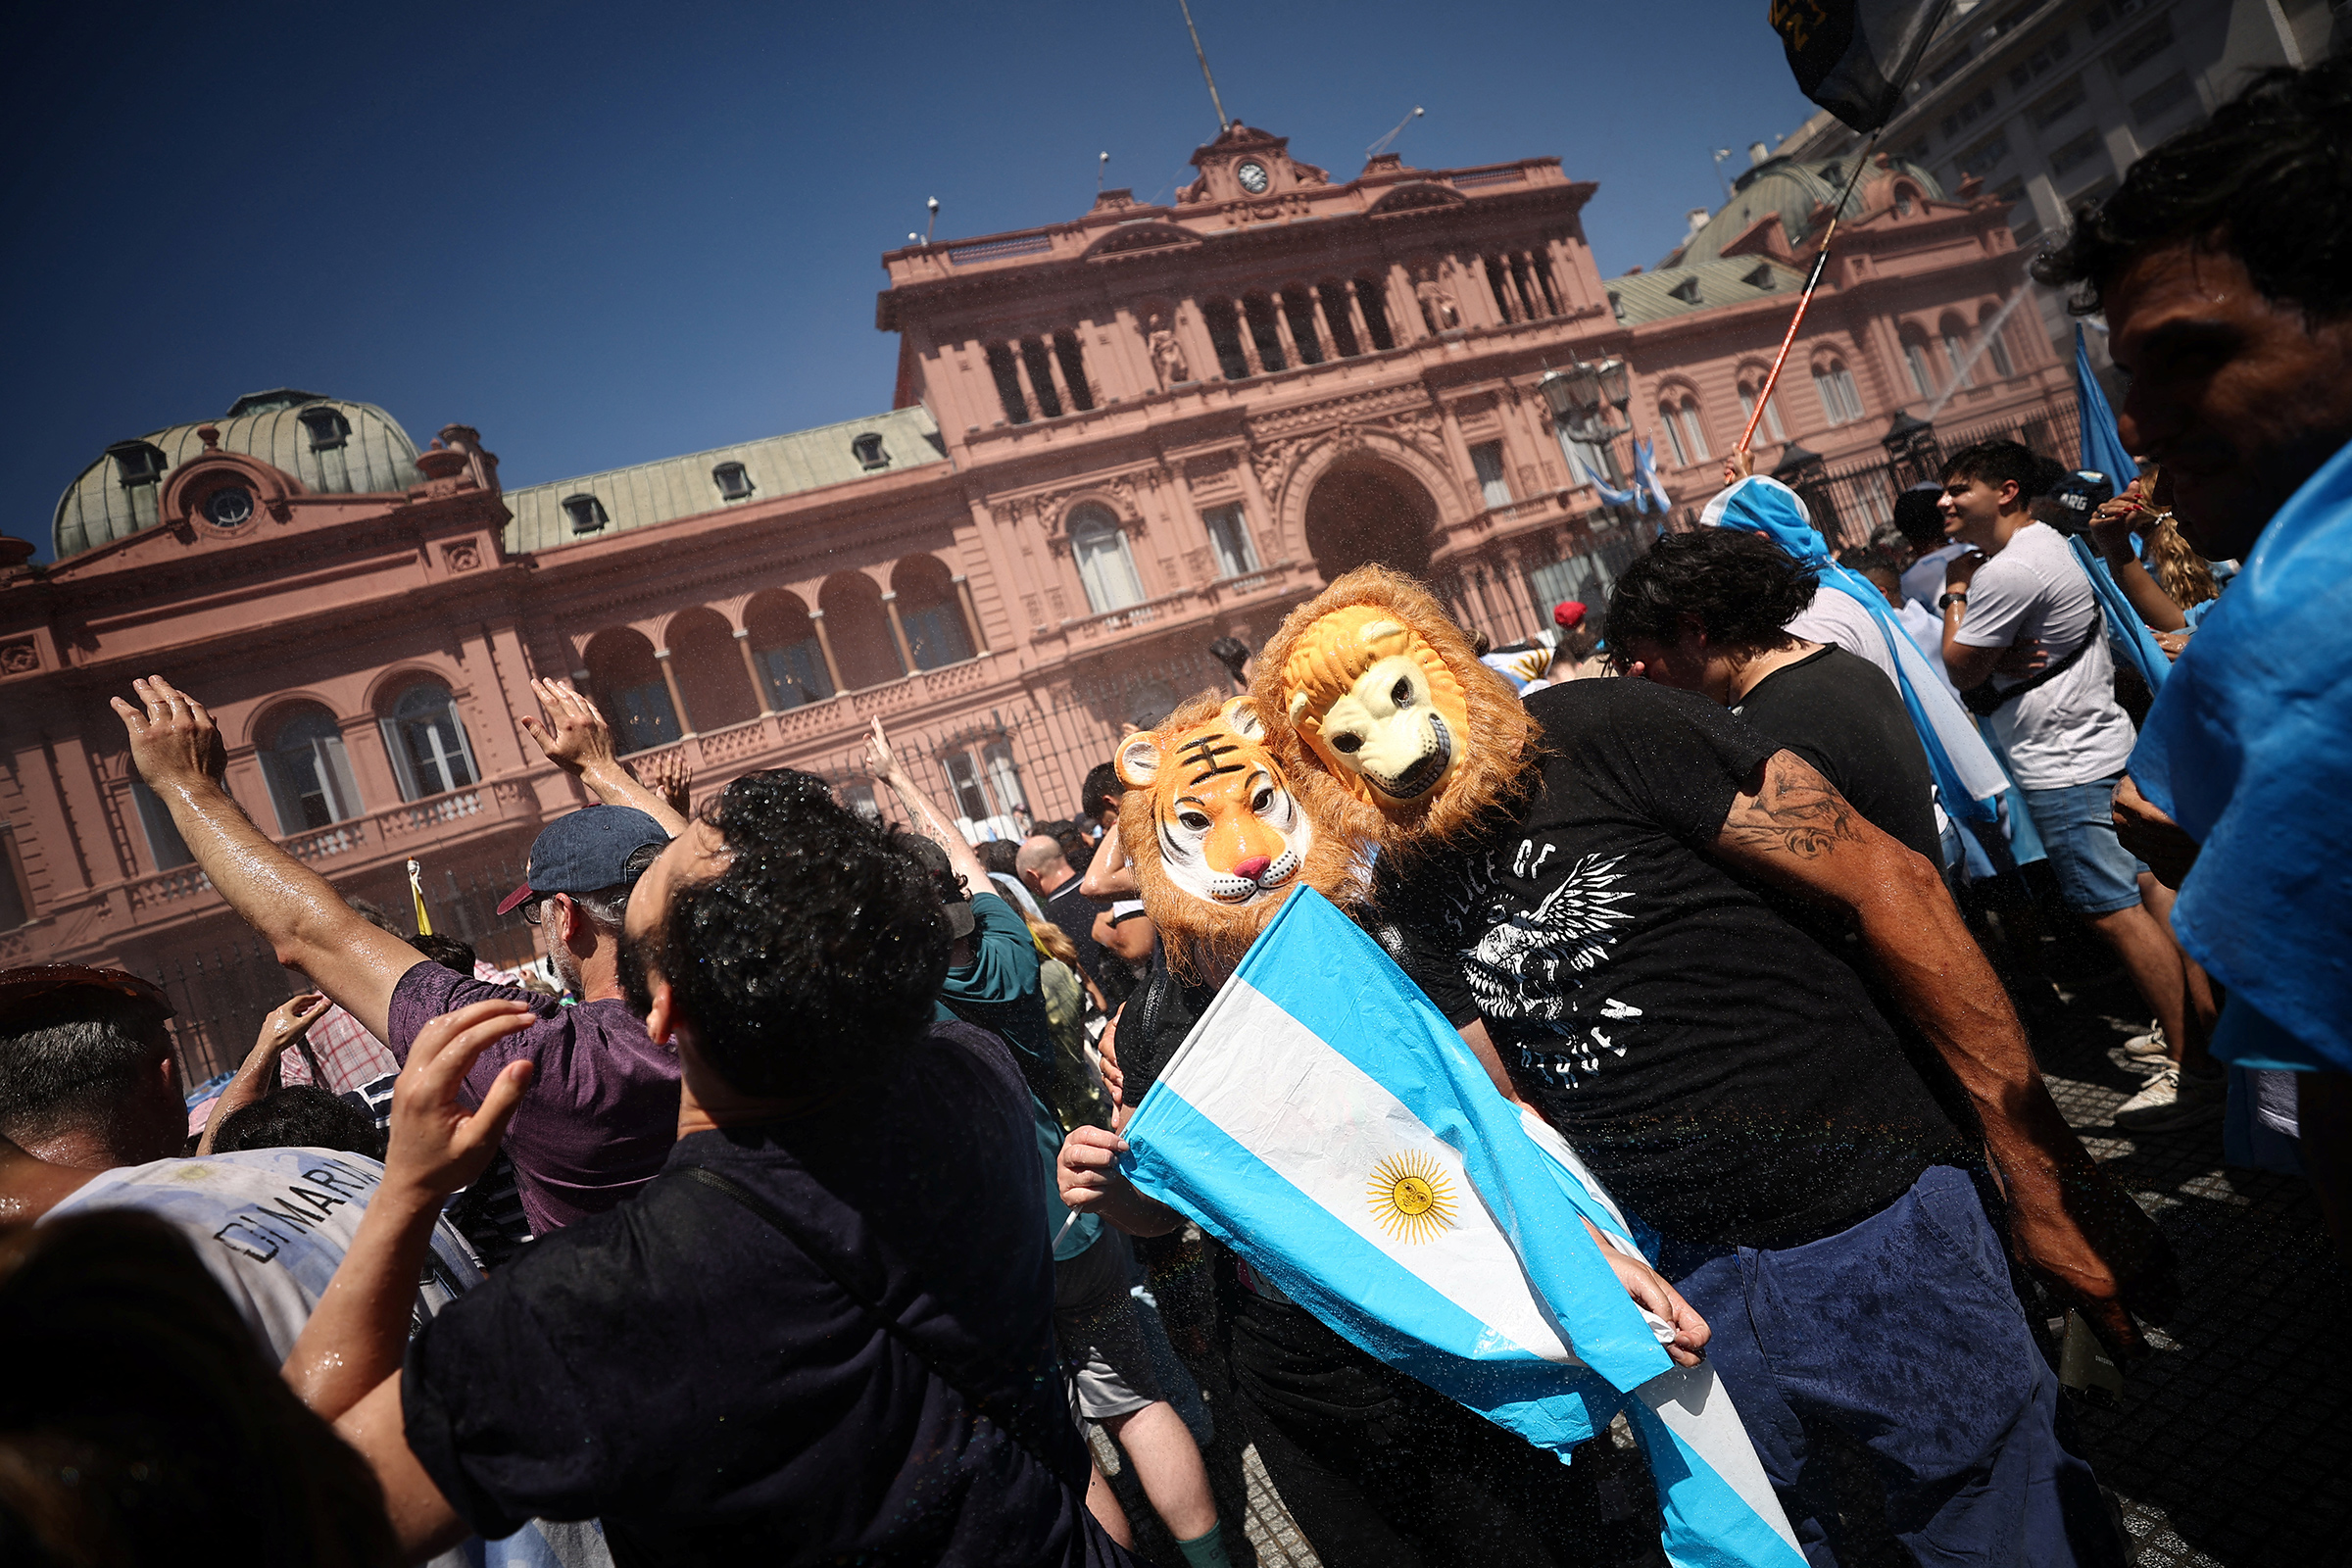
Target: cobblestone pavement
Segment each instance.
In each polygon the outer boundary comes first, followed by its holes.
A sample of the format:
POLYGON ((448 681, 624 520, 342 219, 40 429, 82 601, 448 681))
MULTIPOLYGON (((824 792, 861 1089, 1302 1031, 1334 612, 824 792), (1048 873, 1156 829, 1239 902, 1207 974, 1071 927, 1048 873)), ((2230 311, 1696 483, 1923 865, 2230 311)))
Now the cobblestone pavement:
MULTIPOLYGON (((2219 1124, 2166 1134, 2118 1135, 2108 1117, 2144 1080, 2120 1050, 2146 1022, 2130 1017, 2131 992, 2113 980, 2071 996, 2069 1010, 2035 1029, 2035 1045, 2055 1099, 2093 1153, 2156 1219, 2177 1251, 2182 1298, 2149 1358, 2127 1369, 2125 1392, 2110 1405, 2068 1395, 2077 1441, 2121 1506, 2136 1568, 2341 1568, 2352 1563, 2352 1368, 2338 1338, 2352 1304, 2352 1284, 2334 1258, 2308 1187, 2301 1179, 2225 1166, 2219 1124)), ((1321 1568, 1250 1448, 1242 1455, 1250 1501, 1243 1531, 1264 1568, 1321 1568)), ((1115 1476, 1133 1517, 1145 1505, 1131 1476, 1115 1476)), ((1112 1471, 1118 1455, 1098 1433, 1097 1453, 1112 1471)), ((1147 1551, 1161 1544, 1145 1528, 1147 1551)))

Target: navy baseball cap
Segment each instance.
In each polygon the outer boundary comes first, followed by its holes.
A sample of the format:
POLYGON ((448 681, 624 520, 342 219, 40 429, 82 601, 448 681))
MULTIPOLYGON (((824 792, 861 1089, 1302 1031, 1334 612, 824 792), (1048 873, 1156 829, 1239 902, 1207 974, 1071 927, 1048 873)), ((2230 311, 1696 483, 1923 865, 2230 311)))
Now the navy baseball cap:
POLYGON ((553 895, 589 893, 634 881, 625 864, 630 856, 647 845, 665 846, 670 837, 651 815, 634 808, 593 805, 559 818, 536 838, 530 852, 525 882, 496 906, 502 916, 527 901, 553 895))

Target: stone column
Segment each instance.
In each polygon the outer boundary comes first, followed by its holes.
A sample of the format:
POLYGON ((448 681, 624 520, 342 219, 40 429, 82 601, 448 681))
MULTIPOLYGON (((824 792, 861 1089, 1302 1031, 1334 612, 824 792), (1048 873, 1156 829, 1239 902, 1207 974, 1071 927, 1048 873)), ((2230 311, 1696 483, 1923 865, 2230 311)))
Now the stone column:
POLYGON ((1296 367, 1303 363, 1298 353, 1297 341, 1292 329, 1283 297, 1280 293, 1270 293, 1269 302, 1277 338, 1289 366, 1296 367))
POLYGON ((952 577, 961 611, 966 622, 975 656, 990 652, 966 574, 956 573, 952 577))
POLYGON ((1315 325, 1319 344, 1325 363, 1333 363, 1342 358, 1337 349, 1337 339, 1330 326, 1320 289, 1312 284, 1305 286, 1305 295, 1309 308, 1309 316, 1315 325))
POLYGON ((838 695, 845 689, 826 626, 825 612, 820 609, 809 609, 808 615, 814 629, 832 691, 838 695))
POLYGON ((1385 290, 1393 340, 1399 344, 1421 341, 1433 335, 1432 328, 1422 322, 1419 300, 1414 292, 1413 280, 1402 262, 1391 262, 1381 281, 1385 290))
POLYGON ((1256 529, 1256 537, 1266 548, 1260 565, 1271 568, 1281 557, 1280 522, 1263 488, 1248 448, 1244 447, 1235 454, 1250 518, 1256 529))
POLYGON ((904 628, 897 602, 898 597, 895 591, 884 591, 881 597, 902 662, 904 673, 910 674, 916 671, 916 663, 904 628))
POLYGON ((1045 332, 1040 337, 1051 382, 1057 395, 1058 402, 1064 414, 1077 413, 1077 405, 1070 392, 1064 368, 1059 359, 1054 333, 1045 332))
POLYGON ((1232 302, 1234 306, 1234 321, 1241 350, 1250 375, 1253 377, 1266 373, 1244 302, 1237 299, 1232 302))
POLYGON ((1016 338, 1008 343, 1018 386, 1024 399, 1025 407, 1034 420, 1047 417, 1042 400, 1038 398, 1020 339, 1016 338))
POLYGON ((656 656, 683 736, 695 732, 672 668, 670 651, 664 648, 656 651, 656 656))
POLYGON ((761 716, 769 716, 774 712, 768 685, 749 645, 749 629, 737 628, 733 633, 759 704, 761 716))
POLYGON ((1362 310, 1354 279, 1348 278, 1342 282, 1350 323, 1360 354, 1368 355, 1377 352, 1377 347, 1368 329, 1367 320, 1362 310))
POLYGON ((1172 305, 1172 323, 1187 359, 1187 367, 1193 380, 1202 382, 1222 379, 1222 367, 1199 301, 1188 297, 1172 305))

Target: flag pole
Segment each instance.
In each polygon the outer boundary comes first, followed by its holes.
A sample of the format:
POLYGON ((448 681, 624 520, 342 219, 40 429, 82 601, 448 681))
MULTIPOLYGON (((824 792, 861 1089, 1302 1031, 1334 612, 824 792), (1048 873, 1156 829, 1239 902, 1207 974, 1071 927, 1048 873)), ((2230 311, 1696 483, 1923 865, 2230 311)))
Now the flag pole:
POLYGON ((1832 242, 1864 168, 1868 166, 1878 139, 1876 130, 1861 150, 1822 238, 1821 245, 1781 346, 1750 413, 1748 421, 1735 449, 1742 457, 1751 451, 1752 438, 1779 381, 1786 362, 1812 299, 1826 271, 1832 242))

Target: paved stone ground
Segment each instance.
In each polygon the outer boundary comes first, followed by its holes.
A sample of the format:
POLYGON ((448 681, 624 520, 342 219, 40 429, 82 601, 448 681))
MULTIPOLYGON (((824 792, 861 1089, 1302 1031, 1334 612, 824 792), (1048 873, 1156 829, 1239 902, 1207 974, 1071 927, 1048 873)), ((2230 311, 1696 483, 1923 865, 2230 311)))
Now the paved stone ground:
MULTIPOLYGON (((2177 1252, 2183 1298, 2151 1357, 2128 1369, 2124 1394, 2112 1405, 2067 1396, 2078 1441, 2120 1504, 2136 1568, 2337 1568, 2352 1564, 2352 1361, 2341 1348, 2342 1327, 2352 1315, 2352 1282, 2334 1258, 2307 1185, 2299 1178, 2227 1167, 2218 1124, 2177 1133, 2120 1136, 2108 1117, 2143 1081, 2119 1047, 2146 1023, 2130 1015, 2132 993, 2113 977, 2070 991, 2068 1009, 2035 1027, 2035 1044, 2054 1096, 2096 1158, 2113 1170, 2163 1228, 2177 1252)), ((1250 1449, 1246 1449, 1247 1540, 1263 1568, 1321 1568, 1250 1449)), ((1152 1558, 1176 1564, 1130 1475, 1113 1475, 1152 1558)), ((1095 1450, 1111 1474, 1120 1456, 1098 1432, 1095 1450)))
POLYGON ((2036 1041, 2055 1098, 2096 1157, 2116 1173, 2163 1228, 2178 1253, 2183 1300, 2166 1328, 2168 1348, 2128 1370, 2124 1395, 2112 1409, 2070 1398, 2086 1451, 2102 1482, 2120 1494, 2138 1568, 2264 1568, 2352 1564, 2352 1371, 2339 1341, 2352 1304, 2352 1283, 2335 1259, 2308 1186, 2301 1179, 2225 1166, 2219 1125, 2166 1134, 2119 1135, 2107 1119, 2142 1077, 2125 1064, 2119 1042, 2146 1024, 2128 1015, 2130 990, 2111 980, 2072 997, 2071 1028, 2043 1029, 2036 1041))

